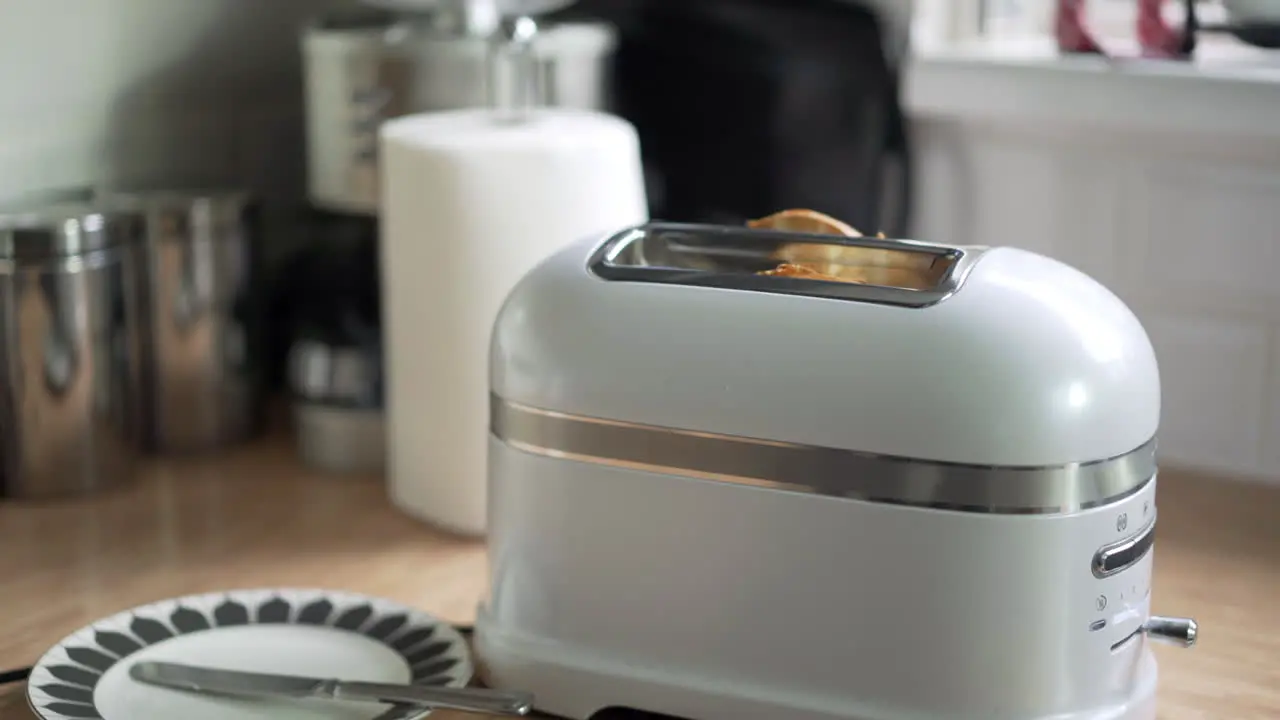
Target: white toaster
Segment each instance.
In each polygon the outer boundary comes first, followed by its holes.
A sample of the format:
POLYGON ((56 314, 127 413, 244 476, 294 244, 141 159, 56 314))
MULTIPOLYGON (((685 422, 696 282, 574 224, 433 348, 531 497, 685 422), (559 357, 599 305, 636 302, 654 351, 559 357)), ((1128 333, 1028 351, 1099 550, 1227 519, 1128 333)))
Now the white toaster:
POLYGON ((649 224, 574 245, 541 263, 513 289, 496 321, 492 340, 489 499, 491 589, 476 623, 476 647, 489 684, 533 691, 541 710, 579 720, 613 707, 700 720, 756 718, 876 720, 1153 720, 1157 668, 1148 640, 1194 644, 1195 622, 1150 615, 1160 390, 1156 357, 1142 326, 1122 301, 1087 275, 1054 260, 1027 251, 693 225, 649 224), (915 279, 895 286, 760 275, 783 260, 812 262, 835 276, 876 268, 915 279))

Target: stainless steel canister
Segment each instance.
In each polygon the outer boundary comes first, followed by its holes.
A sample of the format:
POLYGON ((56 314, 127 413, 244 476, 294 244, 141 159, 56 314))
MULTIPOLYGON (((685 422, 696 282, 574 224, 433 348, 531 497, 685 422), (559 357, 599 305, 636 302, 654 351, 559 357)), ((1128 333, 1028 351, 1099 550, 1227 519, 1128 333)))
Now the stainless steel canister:
POLYGON ((184 453, 214 450, 250 437, 261 424, 264 383, 261 290, 256 276, 260 269, 259 217, 257 205, 241 192, 155 192, 106 193, 103 204, 116 210, 136 212, 144 224, 139 294, 142 317, 142 424, 144 446, 151 451, 184 453))
MULTIPOLYGON (((307 27, 302 38, 307 119, 308 191, 313 205, 330 211, 375 215, 379 209, 378 128, 387 119, 410 113, 485 106, 488 102, 487 86, 489 47, 497 17, 444 11, 446 4, 433 12, 393 14, 366 8, 326 16, 307 27)), ((539 29, 536 51, 542 67, 540 91, 545 105, 605 110, 607 66, 616 42, 611 26, 593 23, 548 24, 539 29)))
POLYGON ((61 205, 0 213, 0 496, 28 499, 80 494, 121 483, 132 475, 136 451, 139 329, 136 303, 129 289, 135 284, 138 229, 132 218, 102 213, 83 205, 61 205))

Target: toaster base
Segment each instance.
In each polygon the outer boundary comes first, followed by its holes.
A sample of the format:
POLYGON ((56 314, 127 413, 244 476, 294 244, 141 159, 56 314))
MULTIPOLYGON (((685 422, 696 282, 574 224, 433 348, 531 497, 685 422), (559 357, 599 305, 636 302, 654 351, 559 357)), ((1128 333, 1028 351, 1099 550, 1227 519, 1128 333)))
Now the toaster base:
MULTIPOLYGON (((785 717, 789 720, 900 720, 905 717, 926 720, 926 716, 837 698, 816 699, 807 694, 778 693, 723 679, 700 680, 686 673, 666 674, 658 670, 629 667, 553 642, 515 637, 496 627, 483 606, 477 614, 474 640, 482 678, 489 687, 533 691, 538 709, 571 720, 586 720, 606 708, 627 708, 694 720, 739 720, 744 717, 785 717)), ((1133 692, 1124 701, 1108 707, 1078 713, 1011 717, 1003 720, 1156 720, 1157 663, 1150 650, 1144 648, 1133 692)), ((951 715, 927 720, 974 720, 951 715)))

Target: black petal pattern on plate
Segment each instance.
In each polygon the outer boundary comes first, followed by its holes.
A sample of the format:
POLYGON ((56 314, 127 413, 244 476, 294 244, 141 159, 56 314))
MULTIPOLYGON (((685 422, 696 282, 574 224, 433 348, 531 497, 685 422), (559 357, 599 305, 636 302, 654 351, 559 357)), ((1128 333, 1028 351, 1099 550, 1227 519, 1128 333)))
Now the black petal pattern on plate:
POLYGON ((121 658, 125 657, 143 647, 131 638, 119 633, 107 631, 100 631, 95 634, 95 639, 98 645, 121 658))
POLYGON ((101 716, 97 710, 93 706, 60 702, 53 702, 43 706, 43 709, 60 714, 67 717, 101 720, 101 716))
POLYGON ((405 615, 394 615, 384 618, 372 626, 366 633, 369 637, 381 640, 385 640, 407 623, 408 619, 405 615))
POLYGON ((98 651, 86 648, 70 647, 66 649, 67 656, 76 662, 95 669, 104 672, 116 663, 116 659, 106 655, 98 651))
POLYGON ((299 613, 297 619, 298 624, 317 625, 324 625, 328 619, 333 610, 333 605, 328 600, 320 599, 312 602, 303 607, 299 613))
POLYGON ((39 686, 39 689, 54 698, 79 703, 92 704, 93 700, 93 691, 84 688, 55 684, 39 686))
POLYGON ((170 621, 180 634, 188 634, 208 629, 211 627, 209 620, 204 614, 186 607, 178 606, 170 615, 170 621))
POLYGON ((249 623, 249 613, 245 606, 232 600, 228 599, 219 605, 214 611, 215 624, 220 627, 244 625, 249 623))
POLYGON ((139 638, 147 644, 155 644, 174 636, 172 632, 160 622, 149 618, 135 617, 130 626, 130 630, 139 638))
POLYGON ((432 626, 417 628, 406 633, 392 643, 392 646, 404 654, 421 643, 432 637, 436 628, 432 626))
POLYGON ((437 657, 447 652, 451 646, 451 642, 444 641, 430 644, 404 657, 411 666, 416 666, 423 662, 437 657))
POLYGON ((368 605, 360 605, 349 610, 342 614, 334 623, 334 627, 354 631, 358 630, 373 614, 372 608, 368 605))
MULTIPOLYGON (((408 614, 379 615, 370 603, 361 603, 344 609, 321 597, 297 608, 280 596, 271 596, 259 604, 255 600, 247 603, 228 595, 210 613, 179 604, 164 618, 132 616, 128 632, 96 629, 87 647, 67 646, 64 651, 73 664, 53 665, 45 668, 55 681, 34 687, 48 702, 44 704, 32 699, 48 717, 63 720, 103 720, 94 702, 94 691, 104 672, 124 658, 145 648, 171 638, 216 628, 246 625, 250 623, 279 624, 292 622, 302 625, 329 627, 354 632, 387 644, 399 653, 411 669, 414 683, 421 686, 447 686, 452 680, 450 673, 463 661, 448 654, 455 643, 436 638, 436 625, 412 625, 408 614)), ((421 710, 411 706, 395 705, 379 716, 379 720, 408 720, 418 715, 421 710)))
POLYGON ((275 624, 286 623, 289 618, 289 614, 292 606, 281 598, 276 597, 260 605, 257 610, 257 622, 265 624, 275 624))
POLYGON ((440 659, 421 666, 414 666, 413 675, 415 679, 428 679, 445 673, 457 665, 460 660, 453 658, 440 659))
POLYGON ((48 672, 57 679, 67 683, 91 689, 95 686, 101 675, 77 667, 62 665, 55 665, 47 668, 48 672))

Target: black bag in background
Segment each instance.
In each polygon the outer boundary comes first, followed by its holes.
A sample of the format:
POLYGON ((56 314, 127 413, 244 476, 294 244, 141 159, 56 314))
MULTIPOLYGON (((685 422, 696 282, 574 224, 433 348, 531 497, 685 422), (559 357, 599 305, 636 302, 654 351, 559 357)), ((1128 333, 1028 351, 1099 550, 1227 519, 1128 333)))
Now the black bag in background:
POLYGON ((674 221, 735 223, 788 208, 805 207, 828 213, 865 231, 901 237, 907 233, 910 180, 907 134, 900 104, 898 68, 887 57, 882 23, 874 11, 850 0, 582 0, 568 13, 603 19, 618 25, 620 37, 613 75, 614 110, 638 127, 648 177, 652 217, 674 221))

